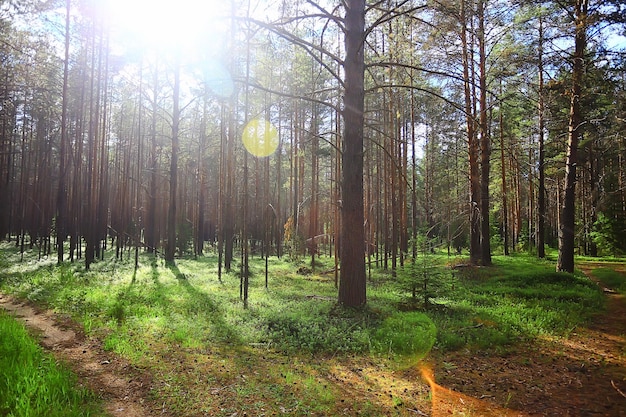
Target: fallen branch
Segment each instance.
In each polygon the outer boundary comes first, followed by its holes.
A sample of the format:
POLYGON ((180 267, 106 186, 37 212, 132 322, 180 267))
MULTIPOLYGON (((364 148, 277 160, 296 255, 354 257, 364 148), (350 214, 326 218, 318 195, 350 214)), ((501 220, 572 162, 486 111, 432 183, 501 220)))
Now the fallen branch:
POLYGON ((461 328, 458 329, 457 332, 465 331, 466 330, 480 328, 484 326, 484 324, 482 323, 478 323, 478 324, 461 328))
POLYGON ((621 395, 625 398, 626 398, 626 394, 619 389, 616 385, 613 380, 611 380, 611 384, 614 389, 621 395))
POLYGON ((315 295, 308 295, 304 298, 310 299, 328 301, 332 301, 336 299, 332 297, 331 297, 315 295))

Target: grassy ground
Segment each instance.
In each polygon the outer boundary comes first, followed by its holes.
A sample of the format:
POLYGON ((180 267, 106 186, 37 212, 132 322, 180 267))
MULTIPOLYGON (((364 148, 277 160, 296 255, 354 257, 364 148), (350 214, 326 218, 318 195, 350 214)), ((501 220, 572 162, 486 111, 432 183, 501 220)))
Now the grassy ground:
MULTIPOLYGON (((553 265, 522 256, 495 257, 493 268, 449 267, 464 261, 437 255, 426 256, 392 276, 389 272, 372 270, 368 283, 368 307, 360 309, 344 309, 337 307, 333 276, 310 273, 296 264, 274 258, 269 259, 269 282, 265 288, 264 260, 253 259, 249 306, 244 308, 239 296, 239 279, 236 271, 227 273, 218 281, 216 256, 177 260, 175 267, 143 255, 136 271, 130 261, 107 260, 94 264, 89 272, 80 264, 65 264, 57 268, 52 261, 28 259, 20 263, 15 249, 5 244, 0 251, 0 289, 73 316, 90 335, 103 339, 104 347, 128 358, 136 365, 151 370, 157 380, 152 392, 169 412, 178 415, 231 415, 236 412, 258 415, 287 412, 314 415, 393 415, 401 402, 397 396, 374 401, 367 399, 346 407, 359 388, 346 389, 341 376, 346 363, 357 361, 395 369, 412 366, 432 351, 443 352, 459 349, 500 349, 544 335, 562 336, 603 308, 602 294, 597 286, 581 275, 555 273, 553 265)), ((327 265, 321 264, 315 270, 331 270, 331 261, 325 258, 327 265)))
POLYGON ((35 417, 39 416, 62 417, 94 416, 103 415, 98 402, 94 395, 78 385, 75 377, 61 365, 57 364, 52 356, 43 352, 41 347, 30 336, 22 325, 0 310, 0 367, 2 374, 0 381, 0 415, 10 417, 35 417))
POLYGON ((594 275, 599 279, 606 285, 611 288, 623 294, 626 294, 626 275, 608 267, 602 267, 594 270, 594 275))

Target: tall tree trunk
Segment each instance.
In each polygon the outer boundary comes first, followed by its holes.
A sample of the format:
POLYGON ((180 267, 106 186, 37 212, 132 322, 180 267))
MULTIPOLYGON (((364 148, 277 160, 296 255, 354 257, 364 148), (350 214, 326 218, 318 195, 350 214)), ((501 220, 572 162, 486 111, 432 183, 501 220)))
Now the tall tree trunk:
MULTIPOLYGON (((410 100, 411 104, 411 113, 410 118, 411 122, 410 126, 411 132, 411 183, 411 221, 412 255, 413 262, 415 262, 417 258, 417 240, 418 232, 417 230, 418 224, 417 209, 418 211, 417 194, 417 156, 416 147, 417 143, 416 138, 416 114, 415 116, 416 107, 415 92, 411 92, 410 100)), ((450 239, 448 234, 448 252, 450 245, 450 239)), ((413 74, 411 70, 411 82, 413 82, 413 74)))
POLYGON ((588 168, 589 176, 589 208, 590 212, 589 216, 584 216, 587 221, 587 229, 589 232, 586 238, 588 238, 589 252, 588 254, 593 257, 598 257, 598 248, 595 242, 591 236, 591 232, 593 229, 598 217, 598 196, 599 180, 598 171, 599 159, 596 159, 596 152, 594 152, 594 141, 592 140, 587 144, 589 169, 588 168))
POLYGON ((340 134, 341 128, 341 117, 339 111, 335 111, 335 118, 335 152, 333 177, 334 181, 333 185, 333 193, 334 247, 334 280, 335 288, 339 287, 339 276, 341 252, 341 234, 343 230, 341 218, 341 182, 342 174, 341 170, 342 166, 342 157, 341 150, 343 146, 343 142, 340 134))
POLYGON ((96 28, 94 27, 91 33, 92 38, 91 47, 91 74, 89 108, 89 130, 88 134, 89 146, 88 154, 89 159, 88 166, 88 181, 86 185, 87 207, 85 214, 87 218, 85 224, 85 268, 89 270, 91 264, 95 261, 97 249, 98 232, 97 228, 98 222, 98 200, 100 196, 99 189, 100 184, 98 174, 98 152, 101 132, 99 128, 100 118, 100 102, 102 63, 102 31, 100 30, 100 39, 96 52, 96 28))
MULTIPOLYGON (((504 255, 509 255, 509 228, 508 217, 509 213, 508 206, 508 190, 506 172, 505 157, 504 134, 504 127, 503 106, 501 103, 499 116, 500 134, 500 151, 501 173, 502 203, 502 231, 504 251, 504 255)), ((502 88, 500 88, 500 94, 502 97, 502 88)))
POLYGON ((315 260, 318 249, 316 239, 318 232, 319 207, 318 198, 319 177, 318 158, 319 143, 318 110, 317 105, 313 105, 312 111, 313 111, 311 125, 311 199, 310 204, 309 227, 308 235, 310 240, 309 251, 311 258, 311 267, 314 272, 315 269, 315 260))
POLYGON ((339 303, 349 307, 365 305, 366 301, 366 280, 364 250, 364 237, 363 176, 363 140, 364 118, 364 41, 365 15, 365 0, 346 0, 345 31, 345 58, 344 62, 345 78, 344 107, 344 136, 342 162, 342 222, 341 245, 341 264, 339 294, 339 303))
MULTIPOLYGON (((239 295, 242 297, 244 308, 248 308, 249 284, 249 253, 250 249, 249 242, 248 220, 249 202, 249 181, 248 152, 244 150, 243 161, 243 196, 242 207, 241 230, 242 249, 241 256, 241 285, 243 292, 239 295)), ((246 61, 245 80, 244 113, 247 122, 249 120, 250 104, 249 92, 250 72, 250 38, 246 38, 246 61)), ((251 5, 248 1, 248 7, 251 5)))
POLYGON ((109 181, 108 169, 109 165, 108 121, 109 109, 109 39, 108 32, 104 38, 104 24, 102 24, 100 45, 101 53, 104 47, 104 61, 99 70, 100 74, 98 78, 102 80, 102 96, 101 101, 100 134, 100 155, 98 181, 99 179, 96 209, 96 254, 102 261, 106 247, 107 225, 108 219, 109 181))
POLYGON ((84 58, 85 62, 81 63, 82 70, 81 79, 80 97, 78 105, 78 113, 76 116, 76 125, 74 139, 76 145, 73 157, 73 174, 71 192, 71 210, 70 215, 71 219, 68 223, 70 234, 70 259, 73 263, 75 254, 79 259, 82 255, 82 246, 80 243, 81 236, 84 236, 84 199, 85 194, 81 182, 85 172, 83 167, 84 159, 84 145, 85 141, 83 140, 85 125, 85 102, 87 90, 87 74, 86 55, 84 58))
POLYGON ((578 144, 581 136, 582 115, 580 102, 585 68, 585 54, 587 39, 587 22, 588 0, 576 0, 574 15, 575 19, 575 48, 573 57, 572 84, 570 103, 570 111, 568 129, 568 139, 567 148, 564 192, 559 229, 559 248, 556 270, 574 273, 575 225, 575 193, 578 144))
POLYGON ((176 243, 177 204, 178 166, 179 136, 180 112, 180 65, 179 56, 177 56, 174 71, 173 101, 172 124, 171 150, 170 171, 169 207, 168 211, 167 230, 168 239, 165 254, 165 260, 170 263, 174 262, 176 243))
POLYGON ((470 246, 470 263, 477 264, 481 261, 480 248, 480 227, 479 204, 480 197, 479 192, 480 187, 478 163, 478 141, 476 135, 474 112, 472 102, 473 102, 472 83, 470 77, 470 66, 471 62, 469 46, 467 36, 467 23, 466 0, 461 0, 460 5, 460 21, 461 25, 460 32, 462 51, 464 90, 464 106, 466 121, 466 130, 468 145, 469 173, 469 200, 470 246))
POLYGON ((197 206, 197 217, 195 226, 194 252, 195 256, 203 254, 203 250, 205 235, 205 214, 206 186, 207 188, 204 164, 204 157, 206 146, 207 137, 206 130, 206 122, 208 117, 207 98, 203 97, 203 112, 200 124, 199 152, 197 170, 197 184, 199 188, 197 195, 198 195, 197 206))
POLYGON ((157 108, 159 87, 158 70, 158 60, 154 68, 154 75, 152 89, 152 110, 150 128, 150 167, 149 165, 150 176, 148 198, 147 207, 148 205, 145 232, 145 239, 148 252, 156 254, 158 243, 156 222, 157 202, 157 169, 158 165, 157 144, 157 108))
POLYGON ((235 163, 234 159, 235 131, 235 126, 234 113, 236 106, 236 99, 232 98, 227 118, 227 132, 225 137, 226 143, 225 169, 224 176, 225 181, 222 225, 222 234, 224 250, 224 267, 226 271, 230 271, 232 267, 234 238, 234 202, 233 202, 235 190, 234 181, 234 167, 235 163))
POLYGON ((527 228, 528 250, 531 254, 533 250, 533 245, 536 241, 533 237, 534 218, 535 214, 534 210, 535 206, 534 199, 534 180, 535 182, 534 173, 533 148, 532 137, 529 141, 528 154, 528 204, 527 202, 528 211, 527 220, 528 224, 527 228))
POLYGON ((224 193, 226 181, 226 148, 227 138, 225 122, 226 118, 225 105, 221 107, 220 127, 219 167, 218 196, 218 212, 217 231, 218 269, 218 281, 222 283, 222 270, 224 250, 224 244, 225 232, 224 228, 225 222, 225 198, 224 193))
POLYGON ((64 244, 67 233, 66 229, 67 209, 67 147, 68 143, 67 122, 68 94, 69 56, 70 40, 70 0, 66 0, 65 39, 64 66, 63 71, 61 129, 61 133, 59 151, 59 179, 57 195, 57 212, 56 221, 57 243, 57 261, 60 265, 63 261, 64 244))
MULTIPOLYGON (((109 175, 108 171, 109 151, 108 135, 109 89, 109 78, 108 74, 109 68, 109 38, 108 32, 103 40, 104 54, 104 63, 100 77, 103 78, 101 106, 101 139, 99 175, 99 190, 97 206, 97 230, 96 249, 100 259, 103 259, 106 245, 108 214, 109 186, 109 175)), ((102 34, 105 34, 103 29, 102 34)))
POLYGON ((133 237, 135 250, 134 263, 135 270, 139 267, 139 249, 141 242, 141 235, 143 215, 143 201, 142 197, 143 183, 141 172, 142 172, 143 162, 143 111, 142 103, 143 97, 143 61, 141 61, 139 71, 139 92, 137 100, 137 137, 138 143, 135 175, 137 179, 134 183, 135 202, 134 219, 134 228, 133 237))
POLYGON ((538 58, 539 87, 538 94, 538 127, 539 131, 538 138, 538 184, 537 207, 537 256, 540 258, 545 258, 545 229, 546 207, 545 199, 546 195, 545 180, 545 147, 544 143, 545 139, 545 120, 544 115, 545 111, 544 92, 544 81, 543 74, 544 70, 543 55, 544 48, 543 47, 544 40, 543 25, 543 18, 539 15, 539 35, 538 58))
POLYGON ((480 114, 479 118, 480 132, 480 205, 481 227, 481 264, 486 266, 491 265, 490 228, 490 196, 489 192, 490 176, 491 141, 488 123, 487 100, 487 79, 486 56, 485 21, 485 0, 478 0, 478 26, 479 60, 480 114))
MULTIPOLYGON (((277 258, 280 258, 282 254, 282 234, 284 230, 283 226, 282 207, 282 195, 281 191, 282 185, 282 179, 281 175, 282 169, 282 141, 279 141, 277 152, 276 151, 277 158, 275 166, 276 168, 276 202, 274 222, 275 222, 275 238, 276 254, 277 258)), ((278 119, 282 121, 282 113, 283 109, 282 102, 279 102, 278 119)), ((282 137, 282 125, 279 125, 279 138, 282 137)))

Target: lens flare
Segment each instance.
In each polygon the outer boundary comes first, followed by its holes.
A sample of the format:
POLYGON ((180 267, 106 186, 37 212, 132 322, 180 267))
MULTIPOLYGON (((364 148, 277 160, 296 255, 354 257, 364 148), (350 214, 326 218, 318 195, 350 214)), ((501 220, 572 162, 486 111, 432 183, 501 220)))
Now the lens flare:
POLYGON ((446 388, 436 383, 434 373, 430 364, 423 363, 419 368, 423 379, 430 385, 432 402, 432 406, 431 417, 443 417, 459 415, 475 415, 483 417, 527 417, 527 414, 521 411, 504 408, 488 401, 466 395, 446 388))
POLYGON ((233 95, 234 89, 234 84, 230 73, 226 67, 219 62, 208 62, 204 69, 204 81, 211 92, 221 98, 227 98, 233 95))
POLYGON ((243 144, 249 153, 257 157, 265 157, 269 156, 275 152, 279 144, 279 138, 277 129, 267 120, 257 118, 252 120, 244 127, 243 134, 243 144))

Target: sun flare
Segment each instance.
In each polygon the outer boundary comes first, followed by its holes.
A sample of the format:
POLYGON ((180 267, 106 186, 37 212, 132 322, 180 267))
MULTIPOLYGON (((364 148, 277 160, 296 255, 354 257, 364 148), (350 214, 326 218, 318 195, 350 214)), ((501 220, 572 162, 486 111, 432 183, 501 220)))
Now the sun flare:
POLYGON ((220 37, 226 33, 229 24, 229 17, 228 2, 216 0, 179 0, 175 1, 161 0, 106 0, 106 12, 110 19, 112 27, 122 42, 126 42, 138 44, 145 48, 150 47, 165 48, 180 47, 178 48, 196 47, 203 45, 214 47, 221 44, 220 37))

